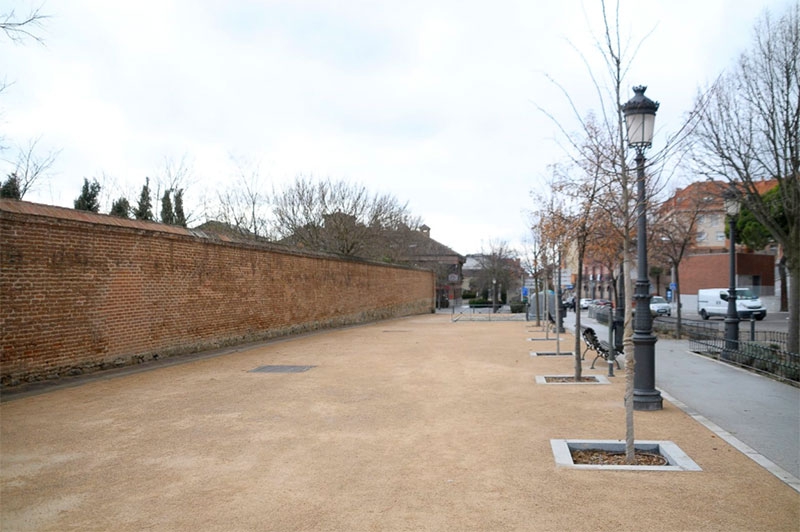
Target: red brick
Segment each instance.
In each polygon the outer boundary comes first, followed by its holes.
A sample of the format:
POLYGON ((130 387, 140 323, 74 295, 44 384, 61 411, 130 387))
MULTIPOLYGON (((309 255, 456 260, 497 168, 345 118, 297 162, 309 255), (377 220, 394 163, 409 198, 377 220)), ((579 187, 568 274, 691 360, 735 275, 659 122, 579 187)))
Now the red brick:
POLYGON ((121 359, 127 363, 263 339, 285 334, 432 311, 434 280, 432 272, 368 262, 286 251, 275 247, 212 241, 185 229, 144 222, 119 220, 77 211, 0 199, 0 383, 6 385, 66 374, 75 369, 99 369, 121 359))

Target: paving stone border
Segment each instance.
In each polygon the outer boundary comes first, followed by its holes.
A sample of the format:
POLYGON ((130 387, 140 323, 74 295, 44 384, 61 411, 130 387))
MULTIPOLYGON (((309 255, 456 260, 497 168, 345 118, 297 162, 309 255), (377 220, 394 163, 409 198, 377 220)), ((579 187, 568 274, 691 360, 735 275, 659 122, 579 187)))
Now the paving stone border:
POLYGON ((624 452, 626 443, 622 440, 589 440, 567 439, 550 439, 551 446, 557 467, 591 470, 617 470, 640 471, 702 471, 702 469, 672 441, 638 440, 633 443, 636 450, 655 452, 661 455, 667 459, 668 465, 660 466, 614 465, 588 464, 574 464, 570 450, 599 450, 619 452, 624 452))

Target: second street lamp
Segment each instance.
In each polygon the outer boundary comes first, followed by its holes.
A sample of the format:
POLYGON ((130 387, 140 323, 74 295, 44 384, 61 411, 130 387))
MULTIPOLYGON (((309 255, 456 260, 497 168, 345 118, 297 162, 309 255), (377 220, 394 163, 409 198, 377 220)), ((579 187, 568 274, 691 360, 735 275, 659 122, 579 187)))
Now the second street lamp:
POLYGON ((634 410, 661 410, 663 407, 661 394, 655 387, 655 344, 657 339, 652 333, 652 316, 650 312, 650 288, 647 259, 647 236, 645 178, 645 162, 644 151, 651 146, 654 130, 655 117, 659 104, 644 96, 646 86, 637 86, 633 88, 635 96, 621 107, 625 118, 629 145, 636 150, 637 178, 637 277, 634 294, 636 314, 635 312, 633 341, 634 347, 634 379, 633 406, 634 410))
POLYGON ((739 320, 737 311, 736 278, 736 269, 735 230, 736 218, 739 212, 739 202, 735 188, 731 187, 723 193, 725 208, 729 223, 730 242, 729 257, 729 282, 727 314, 725 320, 725 337, 726 339, 724 352, 729 359, 733 353, 738 352, 739 328, 739 320))

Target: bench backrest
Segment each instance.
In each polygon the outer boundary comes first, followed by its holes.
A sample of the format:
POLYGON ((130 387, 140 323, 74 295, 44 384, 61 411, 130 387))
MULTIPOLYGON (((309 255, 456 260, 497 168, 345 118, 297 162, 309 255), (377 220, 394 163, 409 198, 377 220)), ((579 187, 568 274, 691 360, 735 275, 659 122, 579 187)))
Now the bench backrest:
POLYGON ((587 345, 593 348, 596 348, 600 346, 598 338, 593 328, 589 327, 584 329, 582 335, 587 345))

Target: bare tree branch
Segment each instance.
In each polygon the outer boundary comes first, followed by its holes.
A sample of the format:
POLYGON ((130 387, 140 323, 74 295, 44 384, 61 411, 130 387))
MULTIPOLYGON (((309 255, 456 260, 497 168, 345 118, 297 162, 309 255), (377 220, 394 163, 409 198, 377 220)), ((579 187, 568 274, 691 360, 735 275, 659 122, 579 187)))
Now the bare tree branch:
POLYGON ((21 43, 28 39, 31 39, 43 45, 43 40, 35 31, 42 29, 42 22, 50 16, 42 14, 41 6, 30 11, 27 15, 20 18, 13 9, 6 13, 0 14, 0 30, 10 40, 15 43, 21 43))

